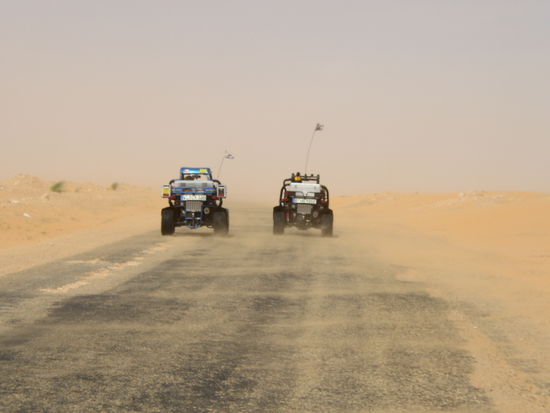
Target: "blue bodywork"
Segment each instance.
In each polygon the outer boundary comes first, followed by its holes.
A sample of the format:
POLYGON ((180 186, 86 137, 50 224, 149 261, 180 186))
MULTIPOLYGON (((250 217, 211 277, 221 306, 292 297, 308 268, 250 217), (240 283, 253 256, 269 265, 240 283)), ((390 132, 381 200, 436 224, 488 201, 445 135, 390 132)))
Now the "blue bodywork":
POLYGON ((204 174, 208 175, 209 180, 212 180, 212 175, 211 168, 197 168, 187 167, 183 167, 181 168, 180 169, 180 176, 182 177, 186 174, 204 174))
MULTIPOLYGON (((176 197, 176 203, 182 207, 183 211, 182 216, 184 225, 190 228, 200 228, 204 223, 204 207, 216 205, 210 201, 204 201, 201 210, 192 212, 188 211, 185 195, 206 195, 208 200, 218 193, 213 181, 211 168, 182 167, 180 170, 180 181, 171 186, 171 195, 176 197), (206 176, 207 180, 185 180, 185 177, 190 175, 201 175, 206 176)), ((175 181, 174 179, 171 184, 175 181)))
POLYGON ((195 194, 199 195, 201 194, 212 195, 216 195, 216 189, 214 186, 205 186, 188 188, 190 187, 172 187, 172 194, 178 196, 182 196, 185 194, 195 194))
POLYGON ((179 176, 162 187, 162 197, 168 201, 169 206, 161 210, 161 235, 173 235, 176 227, 183 226, 190 228, 199 228, 204 226, 213 228, 215 233, 222 235, 227 234, 229 227, 229 217, 228 210, 223 207, 223 202, 226 197, 226 187, 218 180, 213 178, 211 168, 181 167, 179 171, 179 176))

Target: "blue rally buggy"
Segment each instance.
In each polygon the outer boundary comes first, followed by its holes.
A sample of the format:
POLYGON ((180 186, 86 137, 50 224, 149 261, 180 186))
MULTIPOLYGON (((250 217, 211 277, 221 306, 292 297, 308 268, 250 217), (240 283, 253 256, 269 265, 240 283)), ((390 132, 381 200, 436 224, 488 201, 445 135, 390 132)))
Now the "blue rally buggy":
POLYGON ((214 233, 222 235, 227 234, 229 229, 229 217, 228 210, 222 207, 223 201, 226 197, 226 186, 212 177, 211 168, 197 168, 181 167, 179 178, 171 180, 169 184, 163 186, 162 197, 168 199, 169 207, 163 208, 161 212, 161 235, 170 235, 174 233, 177 226, 184 226, 193 229, 205 226, 214 228, 214 233))

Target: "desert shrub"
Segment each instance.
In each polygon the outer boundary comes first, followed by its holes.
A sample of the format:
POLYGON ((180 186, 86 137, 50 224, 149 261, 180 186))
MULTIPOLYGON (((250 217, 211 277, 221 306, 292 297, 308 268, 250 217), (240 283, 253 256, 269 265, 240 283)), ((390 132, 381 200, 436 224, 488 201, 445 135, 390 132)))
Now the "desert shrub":
POLYGON ((116 191, 119 187, 119 183, 117 182, 113 182, 110 186, 110 188, 114 191, 116 191))
POLYGON ((50 191, 58 193, 64 192, 64 182, 62 181, 58 181, 50 187, 50 191))

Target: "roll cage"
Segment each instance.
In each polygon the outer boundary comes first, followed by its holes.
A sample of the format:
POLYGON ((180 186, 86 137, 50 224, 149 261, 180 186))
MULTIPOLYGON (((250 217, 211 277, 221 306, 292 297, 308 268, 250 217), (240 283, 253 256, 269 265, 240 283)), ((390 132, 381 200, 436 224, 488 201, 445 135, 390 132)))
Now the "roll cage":
MULTIPOLYGON (((301 175, 298 173, 296 174, 292 173, 291 177, 284 180, 280 191, 279 202, 279 206, 280 204, 288 201, 287 190, 287 186, 292 183, 304 183, 309 182, 313 183, 320 184, 320 174, 314 175, 313 174, 307 175, 301 175)), ((326 206, 329 207, 329 191, 327 187, 321 184, 322 193, 321 198, 326 202, 326 206)))

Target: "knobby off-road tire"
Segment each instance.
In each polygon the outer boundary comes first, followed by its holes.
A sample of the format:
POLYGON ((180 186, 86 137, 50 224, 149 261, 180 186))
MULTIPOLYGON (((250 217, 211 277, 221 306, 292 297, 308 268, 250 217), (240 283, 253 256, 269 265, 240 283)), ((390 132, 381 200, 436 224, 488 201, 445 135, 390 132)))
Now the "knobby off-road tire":
POLYGON ((214 234, 219 235, 227 235, 229 228, 229 222, 228 211, 224 209, 213 211, 212 221, 212 225, 214 232, 214 234))
POLYGON ((278 235, 284 234, 285 227, 286 223, 285 216, 285 211, 275 210, 273 213, 273 234, 278 235))
POLYGON ((170 235, 174 234, 175 230, 175 212, 173 208, 168 207, 161 210, 161 235, 170 235))
POLYGON ((321 216, 321 235, 324 237, 331 237, 333 234, 333 214, 331 213, 326 213, 321 216))

